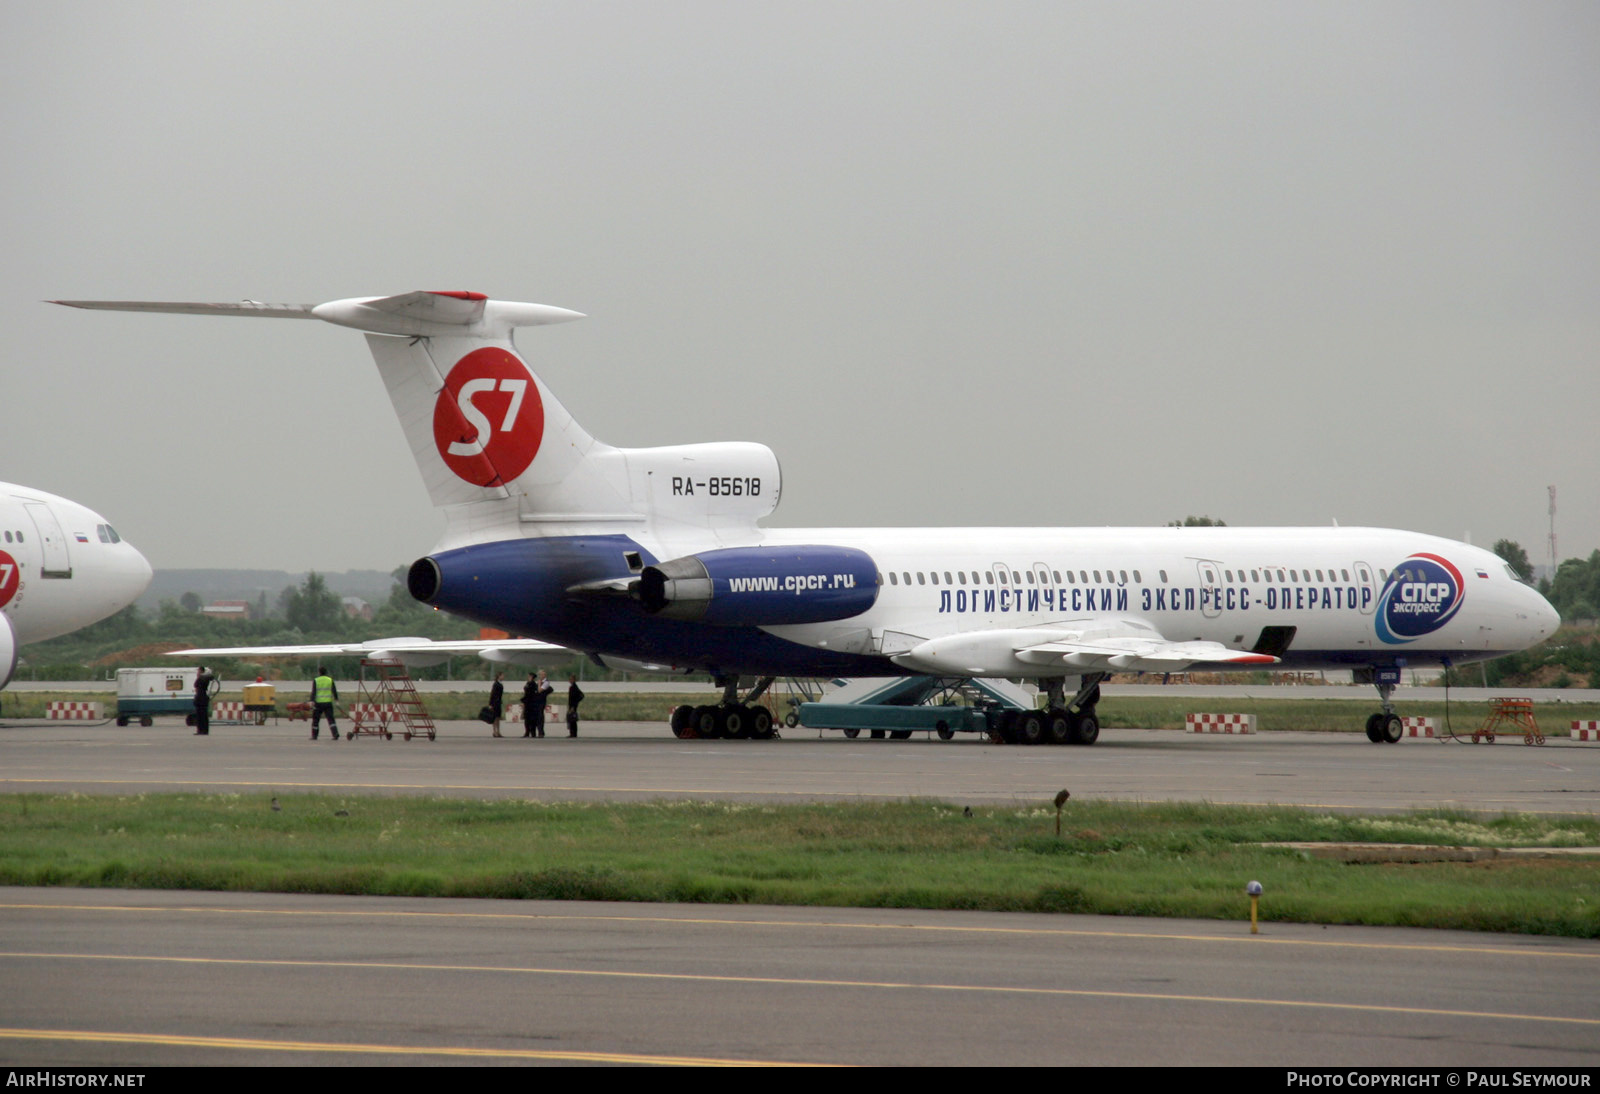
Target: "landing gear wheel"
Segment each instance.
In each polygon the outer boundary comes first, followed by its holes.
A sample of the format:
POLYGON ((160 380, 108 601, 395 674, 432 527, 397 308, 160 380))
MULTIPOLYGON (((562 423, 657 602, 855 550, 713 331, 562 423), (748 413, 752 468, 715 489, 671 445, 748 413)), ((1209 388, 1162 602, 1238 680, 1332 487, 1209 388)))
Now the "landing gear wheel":
POLYGON ((1076 716, 1073 721, 1072 728, 1071 743, 1086 746, 1095 744, 1098 739, 1100 729, 1096 715, 1091 712, 1085 712, 1076 716))
POLYGON ((1398 743, 1403 735, 1403 725, 1399 715, 1389 714, 1383 718, 1381 732, 1382 740, 1386 743, 1398 743))
POLYGON ((755 739, 767 740, 774 736, 774 721, 771 711, 764 707, 757 706, 748 709, 750 713, 749 726, 749 736, 755 739))
POLYGON ((799 723, 798 715, 795 712, 791 711, 785 715, 784 722, 785 727, 790 728, 796 727, 799 723))
POLYGON ((1044 721, 1039 712, 1020 712, 1015 719, 1015 732, 1018 743, 1032 745, 1041 743, 1045 737, 1044 721))
POLYGON ((955 734, 954 730, 949 727, 944 721, 939 721, 935 727, 935 732, 940 739, 946 741, 952 740, 955 734))
POLYGON ((1382 743, 1383 724, 1384 716, 1382 712, 1372 714, 1367 720, 1365 728, 1367 737, 1371 743, 1382 743))
POLYGON ((846 728, 841 731, 845 737, 849 739, 855 739, 860 735, 860 728, 846 728))
POLYGON ((706 706, 696 708, 694 726, 697 736, 701 738, 712 739, 720 738, 723 734, 719 709, 715 707, 706 706))
POLYGON ((683 740, 689 736, 694 714, 694 708, 688 705, 680 705, 672 709, 669 719, 669 726, 674 736, 683 740))
POLYGON ((1048 743, 1055 744, 1062 744, 1069 743, 1072 739, 1072 721, 1070 717, 1064 710, 1057 708, 1049 711, 1045 718, 1045 730, 1048 743))
POLYGON ((748 708, 741 705, 724 708, 721 712, 721 721, 722 735, 731 739, 744 739, 750 735, 750 713, 748 708))
POLYGON ((895 730, 889 732, 890 739, 900 741, 912 738, 912 730, 895 730))

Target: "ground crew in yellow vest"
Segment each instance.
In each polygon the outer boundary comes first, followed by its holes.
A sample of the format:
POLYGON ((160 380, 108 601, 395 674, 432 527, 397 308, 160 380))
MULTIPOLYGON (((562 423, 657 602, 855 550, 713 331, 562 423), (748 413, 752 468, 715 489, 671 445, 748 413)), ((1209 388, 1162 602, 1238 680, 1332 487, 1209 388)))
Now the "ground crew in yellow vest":
POLYGON ((337 684, 324 668, 319 667, 312 684, 313 714, 311 732, 311 739, 318 739, 321 719, 326 715, 333 740, 339 740, 339 734, 335 720, 334 702, 338 699, 337 684))

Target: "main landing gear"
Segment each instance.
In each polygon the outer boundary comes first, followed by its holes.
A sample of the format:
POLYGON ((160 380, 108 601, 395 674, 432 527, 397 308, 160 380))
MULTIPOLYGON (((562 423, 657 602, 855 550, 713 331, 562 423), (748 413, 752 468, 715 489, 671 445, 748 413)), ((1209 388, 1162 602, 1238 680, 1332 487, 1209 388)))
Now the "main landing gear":
POLYGON ((717 678, 716 683, 724 689, 721 703, 708 706, 678 706, 671 712, 670 723, 673 734, 680 739, 708 738, 751 739, 770 739, 778 736, 773 715, 769 708, 756 702, 774 682, 775 677, 762 677, 741 701, 737 695, 738 676, 717 678))
POLYGON ((1062 744, 1093 745, 1099 737, 1099 725, 1095 710, 1100 697, 1099 685, 1106 673, 1092 673, 1083 675, 1077 692, 1070 702, 1065 700, 1064 681, 1060 678, 1040 680, 1040 688, 1048 693, 1048 708, 1044 710, 999 710, 991 715, 990 739, 1009 744, 1062 744))
POLYGON ((1376 683, 1376 687, 1383 707, 1382 711, 1372 714, 1366 721, 1366 735, 1372 743, 1398 743, 1403 735, 1403 727, 1400 717, 1394 712, 1390 697, 1397 686, 1392 683, 1376 683))

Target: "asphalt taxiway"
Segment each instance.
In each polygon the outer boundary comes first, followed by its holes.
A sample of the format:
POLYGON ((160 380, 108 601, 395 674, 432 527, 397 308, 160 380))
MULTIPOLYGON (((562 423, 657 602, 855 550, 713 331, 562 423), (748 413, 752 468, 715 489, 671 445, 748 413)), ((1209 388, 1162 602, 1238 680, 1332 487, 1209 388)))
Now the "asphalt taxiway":
MULTIPOLYGON (((336 1063, 1155 1064, 1600 1066, 1600 941, 1270 923, 1256 936, 1234 923, 898 910, 628 905, 53 889, 4 889, 0 907, 0 1062, 22 1066, 336 1063)), ((580 738, 493 739, 479 723, 445 723, 437 740, 308 740, 304 723, 217 728, 198 739, 175 721, 147 728, 67 723, 0 727, 0 792, 119 794, 171 790, 786 801, 934 798, 984 805, 1040 804, 1065 785, 1076 799, 1261 801, 1363 811, 1421 806, 1593 814, 1600 803, 1600 750, 1569 744, 1370 744, 1360 734, 1201 735, 1110 729, 1093 748, 992 746, 977 739, 878 741, 789 729, 779 741, 676 741, 659 725, 585 722, 580 738)))
POLYGON ((1600 748, 1556 738, 1539 747, 1502 740, 1493 745, 1409 739, 1378 746, 1353 733, 1264 733, 1251 736, 1197 735, 1177 731, 1106 730, 1094 747, 1000 746, 967 735, 947 743, 923 734, 905 741, 856 739, 797 728, 775 741, 678 741, 657 724, 586 722, 576 740, 556 726, 545 739, 492 738, 479 722, 443 723, 436 741, 370 738, 310 741, 305 723, 219 727, 200 739, 174 720, 147 728, 65 724, 0 727, 0 791, 120 793, 174 790, 394 793, 497 797, 639 800, 696 798, 751 801, 878 800, 933 798, 971 804, 1038 803, 1066 787, 1076 799, 1167 800, 1282 804, 1371 811, 1424 808, 1590 814, 1600 810, 1600 748))
POLYGON ((1597 1067, 1600 1063, 1600 942, 1394 929, 1270 924, 1256 937, 1242 923, 865 909, 642 905, 46 889, 0 889, 0 1061, 30 1065, 313 1064, 1055 1064, 1597 1067))

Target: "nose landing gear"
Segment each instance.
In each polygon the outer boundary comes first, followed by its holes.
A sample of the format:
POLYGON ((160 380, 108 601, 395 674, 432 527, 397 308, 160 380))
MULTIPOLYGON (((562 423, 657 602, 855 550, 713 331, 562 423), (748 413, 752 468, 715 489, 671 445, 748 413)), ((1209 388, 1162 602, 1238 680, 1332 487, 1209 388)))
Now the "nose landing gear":
POLYGON ((1366 735, 1372 743, 1398 743, 1403 735, 1403 727, 1400 717, 1394 712, 1391 698, 1396 686, 1393 682, 1379 682, 1375 684, 1384 710, 1370 716, 1366 723, 1366 735))

